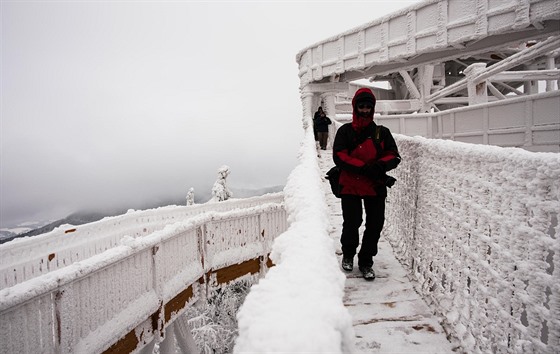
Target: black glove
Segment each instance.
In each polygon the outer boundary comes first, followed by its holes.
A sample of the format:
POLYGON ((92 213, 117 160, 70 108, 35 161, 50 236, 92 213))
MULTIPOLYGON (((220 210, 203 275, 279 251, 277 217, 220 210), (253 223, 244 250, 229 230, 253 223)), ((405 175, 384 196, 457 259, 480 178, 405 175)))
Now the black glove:
POLYGON ((375 164, 367 164, 363 166, 360 170, 360 173, 368 177, 373 179, 377 179, 385 172, 381 166, 377 163, 373 163, 375 164))
POLYGON ((394 177, 386 175, 385 178, 385 185, 390 188, 395 184, 396 180, 394 177))

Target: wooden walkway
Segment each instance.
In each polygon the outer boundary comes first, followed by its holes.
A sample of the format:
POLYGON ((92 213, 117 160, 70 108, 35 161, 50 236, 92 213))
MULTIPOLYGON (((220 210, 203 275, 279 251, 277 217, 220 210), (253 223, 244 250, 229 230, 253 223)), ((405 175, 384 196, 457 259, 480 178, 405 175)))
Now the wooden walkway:
MULTIPOLYGON (((453 347, 440 324, 439 318, 435 316, 424 301, 414 289, 413 285, 407 277, 406 272, 394 256, 391 245, 382 238, 379 245, 379 253, 374 260, 374 269, 376 273, 376 279, 372 282, 365 281, 357 268, 357 256, 354 260, 354 271, 348 274, 345 289, 344 303, 352 317, 356 337, 355 346, 359 353, 460 353, 461 350, 453 347)), ((324 187, 327 203, 329 207, 331 226, 329 232, 330 236, 335 240, 339 261, 341 260, 340 239, 342 224, 342 218, 339 200, 331 193, 328 181, 324 180, 324 187)), ((319 164, 323 174, 334 165, 332 158, 332 150, 320 151, 319 164)))

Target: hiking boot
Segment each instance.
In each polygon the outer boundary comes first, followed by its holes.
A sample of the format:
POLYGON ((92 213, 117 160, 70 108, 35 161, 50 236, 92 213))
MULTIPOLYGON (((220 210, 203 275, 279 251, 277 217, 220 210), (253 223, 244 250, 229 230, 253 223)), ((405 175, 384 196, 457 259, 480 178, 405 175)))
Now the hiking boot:
POLYGON ((359 269, 362 273, 365 280, 371 281, 375 279, 375 273, 372 268, 373 267, 359 267, 359 269))
POLYGON ((343 257, 342 260, 342 266, 343 270, 348 271, 352 271, 353 269, 353 258, 347 257, 343 257))

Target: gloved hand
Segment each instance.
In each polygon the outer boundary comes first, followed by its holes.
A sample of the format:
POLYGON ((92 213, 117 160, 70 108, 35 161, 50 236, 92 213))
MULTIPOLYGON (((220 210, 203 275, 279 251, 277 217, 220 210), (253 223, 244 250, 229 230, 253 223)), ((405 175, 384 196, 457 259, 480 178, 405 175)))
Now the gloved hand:
POLYGON ((385 185, 390 188, 395 184, 396 180, 394 177, 386 175, 385 178, 385 185))
POLYGON ((382 166, 377 163, 372 163, 374 164, 367 164, 363 166, 360 170, 361 174, 373 179, 377 179, 385 172, 382 167, 382 166))

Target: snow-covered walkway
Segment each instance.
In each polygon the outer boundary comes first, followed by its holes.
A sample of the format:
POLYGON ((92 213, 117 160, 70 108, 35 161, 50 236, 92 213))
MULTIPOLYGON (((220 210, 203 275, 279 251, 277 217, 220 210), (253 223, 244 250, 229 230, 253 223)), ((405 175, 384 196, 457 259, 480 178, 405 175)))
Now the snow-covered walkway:
MULTIPOLYGON (((355 342, 356 348, 359 352, 376 353, 454 353, 453 347, 440 324, 439 318, 435 316, 424 301, 414 289, 413 285, 407 277, 406 272, 394 256, 392 246, 382 237, 379 246, 379 253, 374 260, 374 269, 376 273, 376 279, 372 282, 365 281, 357 269, 357 259, 354 260, 355 267, 353 272, 348 274, 345 286, 344 304, 351 314, 356 337, 355 342)), ((329 209, 331 226, 329 232, 337 247, 338 262, 342 259, 339 240, 342 226, 342 218, 340 202, 331 192, 328 180, 323 178, 324 190, 329 209)), ((320 150, 319 165, 324 175, 334 164, 332 158, 332 150, 320 150)))

